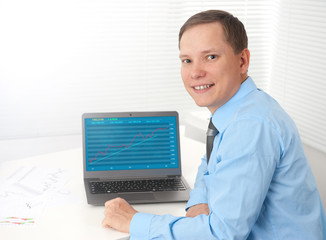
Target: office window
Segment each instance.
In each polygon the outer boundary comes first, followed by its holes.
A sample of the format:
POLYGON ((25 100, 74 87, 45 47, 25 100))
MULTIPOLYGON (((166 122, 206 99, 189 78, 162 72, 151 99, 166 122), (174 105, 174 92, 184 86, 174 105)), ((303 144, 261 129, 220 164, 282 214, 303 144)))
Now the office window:
POLYGON ((326 79, 325 75, 326 55, 325 43, 326 31, 326 2, 321 0, 303 1, 295 1, 285 0, 278 2, 276 10, 274 13, 274 39, 272 47, 272 72, 270 80, 270 92, 279 102, 291 116, 296 123, 303 141, 304 142, 326 153, 326 79))
POLYGON ((230 12, 236 16, 244 23, 248 33, 251 58, 249 72, 259 87, 267 91, 278 100, 296 121, 304 141, 321 149, 326 145, 326 130, 322 123, 325 122, 325 101, 322 68, 325 64, 325 53, 323 46, 326 7, 323 0, 302 1, 234 0, 223 1, 213 0, 131 0, 109 1, 72 0, 42 1, 5 0, 0 2, 0 139, 75 134, 81 133, 81 113, 86 112, 168 110, 176 110, 180 112, 181 121, 187 112, 199 109, 184 89, 180 74, 180 64, 177 45, 179 29, 186 19, 197 12, 209 9, 222 9, 230 12))

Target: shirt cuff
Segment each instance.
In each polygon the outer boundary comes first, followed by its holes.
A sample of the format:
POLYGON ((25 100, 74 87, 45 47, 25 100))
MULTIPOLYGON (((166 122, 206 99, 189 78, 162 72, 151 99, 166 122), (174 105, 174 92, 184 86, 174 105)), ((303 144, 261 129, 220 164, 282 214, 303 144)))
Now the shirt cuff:
POLYGON ((208 203, 206 195, 207 195, 206 190, 207 189, 201 188, 194 188, 190 193, 190 197, 187 203, 186 207, 186 211, 191 207, 195 205, 203 203, 206 204, 208 203))
POLYGON ((136 240, 140 239, 141 240, 146 239, 150 239, 149 232, 152 219, 155 215, 151 214, 143 213, 136 213, 133 217, 130 224, 130 236, 132 240, 136 240))

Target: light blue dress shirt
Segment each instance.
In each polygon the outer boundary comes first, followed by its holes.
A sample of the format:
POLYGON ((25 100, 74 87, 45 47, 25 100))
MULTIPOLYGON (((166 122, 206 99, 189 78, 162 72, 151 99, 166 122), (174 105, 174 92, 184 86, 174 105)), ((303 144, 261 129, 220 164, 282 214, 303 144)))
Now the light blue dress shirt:
POLYGON ((200 203, 208 203, 210 211, 209 216, 203 214, 193 218, 138 213, 133 217, 130 227, 131 240, 160 239, 180 239, 184 240, 199 239, 207 240, 211 239, 230 240, 234 239, 291 240, 317 240, 326 239, 326 225, 325 214, 314 179, 304 153, 299 135, 294 123, 274 99, 264 92, 258 89, 250 76, 240 87, 237 93, 226 103, 216 111, 212 117, 213 123, 220 133, 215 137, 213 148, 208 166, 205 155, 199 167, 194 188, 191 192, 187 208, 200 203))

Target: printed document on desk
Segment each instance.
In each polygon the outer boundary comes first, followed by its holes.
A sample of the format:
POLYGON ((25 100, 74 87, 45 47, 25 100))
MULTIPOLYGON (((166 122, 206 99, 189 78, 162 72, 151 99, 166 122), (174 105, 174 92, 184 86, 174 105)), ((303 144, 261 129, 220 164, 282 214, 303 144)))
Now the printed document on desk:
POLYGON ((51 199, 56 195, 58 191, 62 189, 70 177, 70 175, 68 171, 58 168, 53 169, 37 167, 21 167, 6 179, 0 183, 0 224, 31 224, 35 223, 42 213, 44 209, 51 199))

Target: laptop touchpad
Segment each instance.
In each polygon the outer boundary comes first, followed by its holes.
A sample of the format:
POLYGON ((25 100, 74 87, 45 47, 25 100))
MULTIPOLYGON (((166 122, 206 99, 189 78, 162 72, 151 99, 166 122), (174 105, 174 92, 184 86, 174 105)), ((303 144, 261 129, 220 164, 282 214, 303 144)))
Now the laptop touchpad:
POLYGON ((139 201, 143 200, 147 201, 148 200, 154 200, 156 199, 154 195, 155 194, 149 193, 138 193, 132 194, 128 193, 128 194, 123 193, 119 193, 118 196, 119 197, 125 199, 127 201, 131 200, 131 201, 135 200, 134 201, 140 200, 139 201))

